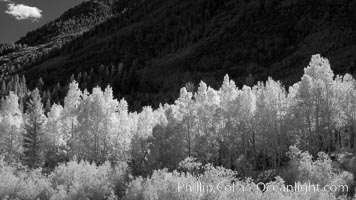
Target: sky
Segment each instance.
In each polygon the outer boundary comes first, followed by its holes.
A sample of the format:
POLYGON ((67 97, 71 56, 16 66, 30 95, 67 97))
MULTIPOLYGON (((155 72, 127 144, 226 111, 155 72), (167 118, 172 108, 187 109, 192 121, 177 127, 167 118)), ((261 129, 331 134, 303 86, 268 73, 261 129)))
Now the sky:
POLYGON ((57 18, 67 10, 81 3, 84 0, 0 0, 0 43, 11 43, 15 42, 23 36, 28 32, 35 29, 40 27, 45 24, 57 18))

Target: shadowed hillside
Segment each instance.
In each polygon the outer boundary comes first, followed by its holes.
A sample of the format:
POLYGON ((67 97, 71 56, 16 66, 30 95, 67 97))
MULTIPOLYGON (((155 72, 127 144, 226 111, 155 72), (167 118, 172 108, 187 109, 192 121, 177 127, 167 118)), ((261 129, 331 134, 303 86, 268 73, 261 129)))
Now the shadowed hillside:
MULTIPOLYGON (((34 87, 41 76, 49 90, 58 84, 67 84, 73 74, 83 88, 111 84, 117 97, 125 97, 133 108, 137 109, 148 104, 156 106, 162 102, 172 102, 177 96, 178 88, 190 81, 196 84, 201 79, 216 87, 226 73, 229 73, 238 85, 254 83, 258 80, 266 80, 269 75, 289 85, 299 79, 311 55, 317 53, 328 56, 336 73, 355 72, 355 16, 356 1, 347 0, 333 1, 295 1, 259 0, 255 1, 209 0, 190 1, 186 0, 147 0, 137 1, 88 2, 87 4, 99 4, 99 11, 91 12, 99 16, 97 21, 106 21, 93 27, 86 22, 61 27, 61 23, 57 20, 29 34, 18 42, 30 45, 45 43, 50 38, 60 37, 64 33, 70 33, 74 26, 74 32, 90 30, 68 42, 55 51, 16 72, 25 75, 30 87, 34 87), (105 8, 116 14, 111 18, 106 18, 105 8), (59 24, 59 29, 53 27, 59 24)), ((61 17, 65 19, 70 18, 78 13, 86 13, 92 7, 82 8, 85 3, 61 17)))

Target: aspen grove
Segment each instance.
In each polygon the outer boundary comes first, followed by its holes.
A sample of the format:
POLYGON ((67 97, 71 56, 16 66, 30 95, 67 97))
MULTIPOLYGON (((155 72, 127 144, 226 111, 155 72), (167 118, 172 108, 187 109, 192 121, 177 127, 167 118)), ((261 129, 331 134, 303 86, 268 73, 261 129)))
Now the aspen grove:
POLYGON ((114 98, 112 89, 109 85, 104 89, 97 87, 90 91, 80 89, 76 81, 71 82, 63 105, 53 103, 49 109, 44 108, 40 90, 36 89, 28 93, 29 98, 24 106, 20 105, 19 98, 14 91, 1 100, 0 123, 0 199, 234 199, 238 197, 242 199, 321 199, 352 198, 355 192, 356 168, 356 80, 350 75, 335 75, 332 70, 329 61, 319 55, 313 55, 299 82, 287 88, 280 82, 270 78, 251 87, 247 86, 240 88, 226 75, 220 88, 216 90, 203 82, 198 85, 197 89, 189 86, 181 88, 179 97, 174 104, 161 105, 156 110, 149 106, 143 107, 141 112, 129 112, 125 99, 118 100, 114 98), (235 183, 256 188, 257 181, 279 186, 299 182, 325 185, 330 184, 342 184, 350 187, 347 192, 323 192, 303 194, 292 191, 275 193, 258 189, 245 192, 206 193, 202 194, 178 192, 177 187, 180 182, 192 183, 197 180, 212 184, 223 182, 227 184, 235 183))

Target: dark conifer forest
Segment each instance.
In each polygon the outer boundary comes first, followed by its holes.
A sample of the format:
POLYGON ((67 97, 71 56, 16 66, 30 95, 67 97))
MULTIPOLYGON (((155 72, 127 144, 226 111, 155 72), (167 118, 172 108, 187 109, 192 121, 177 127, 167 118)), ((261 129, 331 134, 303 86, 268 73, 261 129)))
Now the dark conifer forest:
POLYGON ((175 199, 179 200, 194 199, 356 199, 356 25, 356 0, 193 0, 87 0, 68 10, 55 20, 25 35, 13 44, 0 44, 0 199, 32 200, 103 199, 148 200, 175 199))

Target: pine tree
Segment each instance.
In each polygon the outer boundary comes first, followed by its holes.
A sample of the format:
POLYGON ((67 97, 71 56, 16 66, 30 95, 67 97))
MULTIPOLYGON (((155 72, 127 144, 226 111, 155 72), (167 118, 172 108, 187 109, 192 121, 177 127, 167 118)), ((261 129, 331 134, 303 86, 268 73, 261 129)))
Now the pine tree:
POLYGON ((20 81, 20 85, 19 98, 21 98, 25 97, 25 96, 27 92, 27 88, 25 76, 23 75, 20 81))
POLYGON ((13 90, 17 96, 18 94, 19 96, 20 88, 20 83, 19 76, 16 74, 14 77, 13 81, 13 85, 12 88, 13 86, 13 90))
POLYGON ((0 96, 2 96, 2 97, 6 95, 7 91, 6 83, 5 80, 2 80, 1 91, 0 92, 0 96))
POLYGON ((43 106, 41 102, 41 97, 37 88, 31 93, 31 98, 27 105, 27 109, 25 119, 25 131, 23 135, 24 139, 23 143, 24 153, 24 157, 23 161, 25 165, 27 165, 31 168, 37 168, 42 166, 43 160, 43 148, 42 150, 44 132, 43 131, 43 127, 46 120, 43 109, 43 106))
POLYGON ((39 91, 43 91, 44 83, 43 79, 41 78, 43 77, 40 77, 37 83, 36 87, 37 87, 39 91))
POLYGON ((70 79, 70 83, 71 83, 75 81, 75 77, 74 74, 72 74, 70 79))

